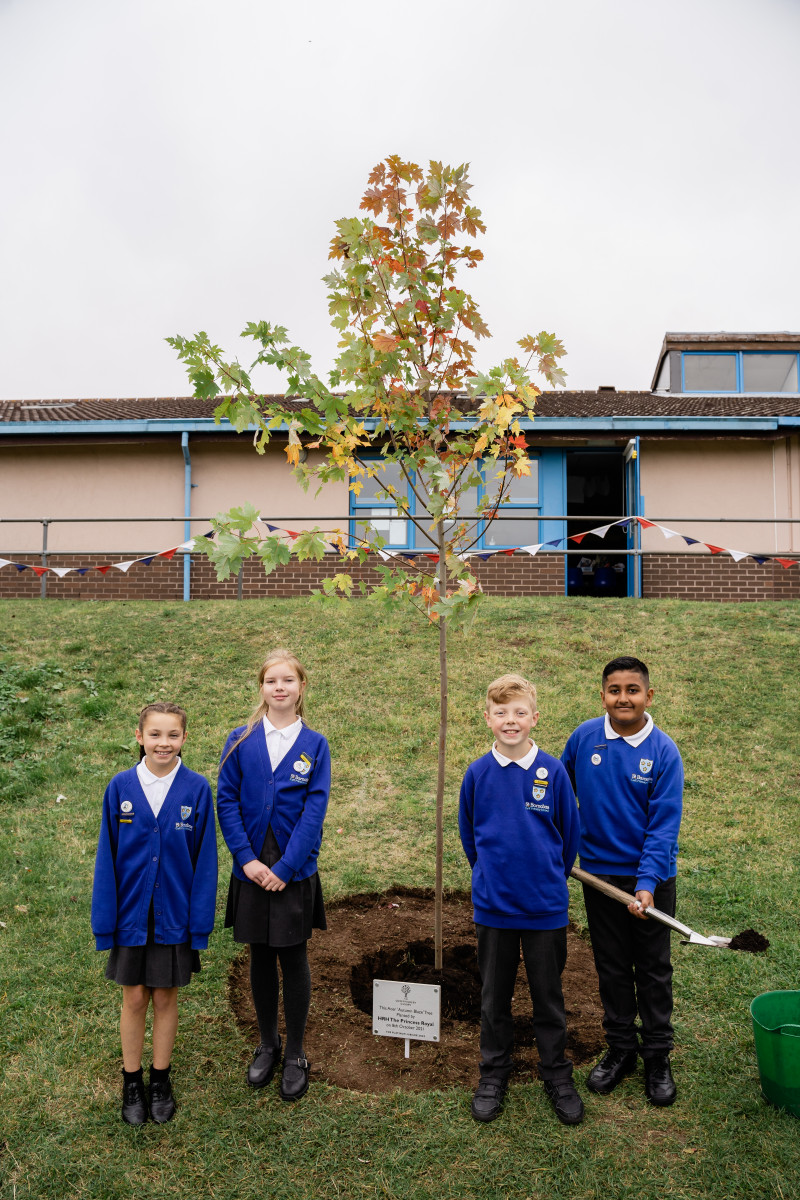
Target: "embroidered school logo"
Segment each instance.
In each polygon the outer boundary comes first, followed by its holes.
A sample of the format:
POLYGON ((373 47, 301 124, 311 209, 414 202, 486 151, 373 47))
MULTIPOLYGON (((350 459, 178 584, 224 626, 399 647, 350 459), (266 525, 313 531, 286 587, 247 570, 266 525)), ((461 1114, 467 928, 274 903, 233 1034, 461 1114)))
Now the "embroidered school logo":
POLYGON ((653 760, 641 758, 639 763, 640 771, 643 775, 647 775, 651 772, 653 765, 653 760))
POLYGON ((191 814, 192 810, 191 806, 181 806, 180 812, 182 821, 186 822, 191 814))
POLYGON ((176 822, 175 827, 175 831, 193 831, 193 826, 185 822, 176 822))
POLYGON ((126 814, 131 812, 133 808, 132 802, 128 801, 123 801, 120 806, 121 811, 126 814))
POLYGON ((599 765, 602 760, 599 754, 596 753, 591 756, 591 761, 593 765, 599 765))
POLYGON ((546 793, 546 791, 544 787, 534 785, 532 789, 532 794, 534 799, 538 801, 544 800, 546 793))
POLYGON ((305 754, 302 754, 298 760, 293 763, 293 769, 301 775, 306 775, 310 770, 311 766, 311 762, 305 754))

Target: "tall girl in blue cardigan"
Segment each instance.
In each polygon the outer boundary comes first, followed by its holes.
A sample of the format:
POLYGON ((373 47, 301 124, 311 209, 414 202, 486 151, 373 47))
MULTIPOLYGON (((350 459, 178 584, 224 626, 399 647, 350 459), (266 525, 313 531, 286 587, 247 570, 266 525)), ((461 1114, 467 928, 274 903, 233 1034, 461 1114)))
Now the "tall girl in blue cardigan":
POLYGON ((247 1073, 248 1084, 259 1089, 269 1083, 281 1059, 282 1043, 278 1032, 279 960, 282 974, 286 1042, 279 1096, 286 1101, 298 1100, 308 1090, 309 1066, 303 1043, 310 1003, 310 976, 306 945, 313 928, 327 928, 317 862, 330 786, 330 754, 326 739, 303 722, 303 704, 308 675, 295 655, 286 650, 274 650, 259 671, 260 702, 245 726, 232 730, 221 758, 217 800, 218 821, 234 861, 224 925, 233 928, 234 941, 250 945, 250 980, 261 1039, 247 1073))
POLYGON ((180 753, 186 739, 186 711, 172 703, 153 703, 141 710, 136 731, 142 757, 138 766, 114 775, 104 795, 92 899, 92 927, 98 950, 111 949, 105 976, 121 985, 123 995, 120 1028, 123 1056, 123 1120, 132 1125, 144 1124, 149 1115, 156 1124, 170 1120, 176 1110, 169 1074, 178 1018, 178 988, 189 983, 193 972, 200 970, 198 950, 206 948, 214 921, 217 878, 217 849, 212 794, 207 780, 181 764, 180 753), (153 1057, 148 1093, 143 1089, 142 1062, 146 1014, 153 1003, 153 1057))

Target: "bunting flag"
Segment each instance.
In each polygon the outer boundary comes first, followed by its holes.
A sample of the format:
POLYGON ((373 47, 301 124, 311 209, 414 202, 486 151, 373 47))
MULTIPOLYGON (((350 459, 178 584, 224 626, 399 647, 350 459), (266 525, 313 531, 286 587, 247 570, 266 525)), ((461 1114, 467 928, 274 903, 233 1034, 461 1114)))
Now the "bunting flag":
MULTIPOLYGON (((773 560, 785 569, 800 565, 800 559, 763 555, 719 546, 699 540, 639 516, 630 516, 581 533, 530 545, 484 550, 472 550, 456 556, 465 562, 469 559, 476 558, 484 562, 499 554, 511 556, 518 551, 534 556, 544 549, 557 549, 569 541, 579 545, 590 535, 603 539, 612 528, 628 529, 637 523, 642 529, 658 529, 666 539, 681 538, 687 546, 702 546, 713 556, 728 555, 737 563, 749 558, 761 566, 773 560)), ((19 572, 30 570, 39 577, 51 572, 60 579, 72 573, 82 576, 93 570, 105 575, 113 569, 125 574, 135 565, 149 566, 157 559, 171 560, 179 551, 190 553, 195 547, 195 539, 191 538, 178 545, 157 553, 118 563, 103 563, 80 567, 59 567, 22 563, 0 557, 0 569, 11 566, 19 572)), ((381 548, 376 551, 383 562, 398 558, 414 564, 421 555, 434 563, 439 563, 439 553, 418 548, 391 550, 381 548)), ((300 536, 299 532, 269 523, 260 515, 256 520, 272 533, 281 534, 294 541, 300 536)), ((332 532, 335 536, 324 536, 324 540, 332 550, 339 551, 345 534, 337 530, 332 532)), ((352 537, 353 547, 370 554, 374 549, 361 538, 352 537)), ((213 529, 201 536, 205 539, 213 539, 216 533, 213 529)))
MULTIPOLYGON (((192 552, 195 545, 195 539, 191 538, 178 545, 158 553, 120 563, 103 563, 80 567, 60 567, 18 563, 0 557, 0 570, 7 566, 14 566, 19 572, 30 570, 39 577, 51 572, 60 579, 72 573, 82 576, 93 570, 105 576, 112 568, 126 573, 134 564, 151 565, 156 558, 172 559, 178 551, 192 552)), ((213 530, 203 536, 210 539, 214 537, 213 530)))

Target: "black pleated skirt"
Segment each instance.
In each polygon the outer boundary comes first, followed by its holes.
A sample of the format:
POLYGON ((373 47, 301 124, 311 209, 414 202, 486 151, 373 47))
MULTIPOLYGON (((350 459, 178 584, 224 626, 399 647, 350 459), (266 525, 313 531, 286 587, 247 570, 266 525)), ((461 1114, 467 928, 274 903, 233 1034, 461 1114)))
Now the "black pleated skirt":
MULTIPOLYGON (((308 940, 314 928, 323 930, 327 928, 322 889, 318 873, 306 879, 289 882, 282 891, 268 891, 249 880, 241 881, 235 875, 231 876, 226 907, 225 928, 232 927, 234 940, 238 943, 258 943, 278 947, 295 945, 308 940)), ((280 860, 281 852, 270 826, 259 860, 270 867, 280 860)))
POLYGON ((148 918, 148 940, 145 945, 129 947, 125 946, 114 946, 110 951, 104 976, 122 986, 144 986, 150 988, 166 988, 186 986, 191 980, 192 974, 201 971, 200 954, 191 948, 190 943, 165 945, 154 943, 154 918, 152 904, 148 918))

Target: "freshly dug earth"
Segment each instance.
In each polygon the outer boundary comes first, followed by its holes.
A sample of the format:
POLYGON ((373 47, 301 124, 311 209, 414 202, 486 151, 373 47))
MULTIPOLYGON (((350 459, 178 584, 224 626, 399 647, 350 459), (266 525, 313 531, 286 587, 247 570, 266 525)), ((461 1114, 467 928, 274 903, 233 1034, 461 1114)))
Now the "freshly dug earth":
POLYGON ((770 944, 769 940, 760 933, 752 929, 746 929, 730 940, 729 947, 731 949, 754 953, 764 952, 768 949, 770 944))
MULTIPOLYGON (((313 991, 305 1046, 311 1063, 311 1076, 350 1090, 373 1093, 393 1090, 420 1091, 475 1085, 478 1079, 480 991, 471 900, 464 894, 447 896, 443 915, 444 969, 439 976, 433 969, 434 899, 429 891, 399 888, 386 893, 356 896, 327 905, 328 931, 316 931, 308 947, 313 991), (442 983, 440 1043, 411 1042, 410 1059, 404 1058, 404 1040, 372 1035, 372 978, 442 983)), ((605 1047, 601 1024, 602 1014, 590 945, 570 926, 568 930, 568 961, 562 978, 568 1026, 568 1054, 577 1065, 592 1061, 605 1047)), ((531 1004, 524 967, 521 962, 514 999, 516 1076, 535 1079, 538 1057, 533 1043, 531 1004)), ((229 997, 236 1020, 253 1047, 260 1041, 250 993, 247 949, 230 964, 229 997)))

